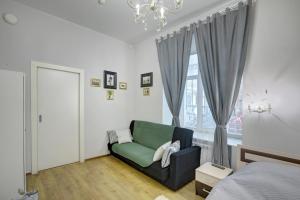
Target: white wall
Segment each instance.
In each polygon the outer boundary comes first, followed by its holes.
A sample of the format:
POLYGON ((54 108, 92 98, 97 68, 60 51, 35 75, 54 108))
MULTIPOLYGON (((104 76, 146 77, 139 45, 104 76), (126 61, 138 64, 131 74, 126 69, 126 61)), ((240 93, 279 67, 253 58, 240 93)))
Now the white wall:
POLYGON ((0 0, 0 14, 13 12, 19 19, 19 23, 15 26, 10 26, 0 19, 0 68, 4 68, 17 71, 25 72, 27 76, 26 87, 26 121, 27 135, 26 139, 27 143, 27 169, 31 170, 31 140, 30 117, 30 70, 31 60, 72 67, 83 68, 85 71, 85 150, 86 158, 102 155, 107 153, 106 142, 106 130, 113 128, 117 129, 128 127, 130 121, 133 117, 133 109, 135 93, 134 86, 135 82, 134 67, 134 49, 125 43, 105 35, 90 30, 30 8, 9 0, 0 0), (103 79, 103 70, 110 70, 118 72, 118 81, 124 81, 128 82, 128 91, 116 90, 115 101, 106 101, 106 94, 103 87, 99 88, 89 87, 90 78, 94 77, 103 79))
POLYGON ((296 0, 258 0, 257 5, 252 43, 245 74, 245 107, 249 101, 258 101, 264 98, 264 89, 268 90, 268 98, 273 106, 272 114, 250 114, 246 112, 244 127, 244 136, 243 140, 244 144, 257 146, 263 148, 272 149, 283 152, 300 155, 300 148, 299 144, 300 138, 300 106, 299 102, 300 98, 300 58, 299 54, 300 50, 300 25, 299 21, 300 17, 300 1, 296 0))
MULTIPOLYGON (((300 1, 296 0, 257 0, 256 7, 255 23, 253 29, 253 35, 249 49, 249 54, 247 60, 246 70, 244 74, 244 93, 245 97, 244 110, 245 115, 243 143, 249 145, 295 154, 300 154, 300 149, 299 145, 300 137, 300 104, 298 103, 300 98, 300 58, 299 54, 300 50, 300 25, 299 21, 300 17, 300 1), (247 108, 248 103, 251 101, 262 100, 265 89, 268 90, 273 108, 271 115, 265 114, 258 115, 254 114, 249 115, 247 108), (249 93, 251 97, 247 96, 249 93)), ((163 34, 163 36, 191 23, 204 18, 208 15, 225 6, 220 4, 220 6, 205 13, 200 13, 198 17, 189 20, 183 23, 170 28, 160 34, 136 44, 136 66, 138 73, 143 72, 149 72, 153 71, 156 78, 154 83, 155 87, 151 88, 154 95, 146 98, 138 97, 137 110, 137 116, 142 119, 162 122, 162 110, 163 94, 156 49, 154 40, 163 34), (145 108, 148 112, 144 112, 144 106, 145 108)), ((137 95, 141 95, 139 87, 137 95)))
POLYGON ((136 96, 135 113, 136 119, 148 121, 162 123, 162 97, 163 93, 161 77, 160 72, 158 65, 158 59, 156 51, 156 46, 154 45, 155 41, 151 38, 135 46, 136 53, 135 56, 135 63, 137 76, 136 77, 136 87, 135 85, 137 91, 136 96), (153 87, 150 87, 150 96, 143 96, 143 88, 140 87, 140 74, 146 73, 148 72, 153 72, 153 87))

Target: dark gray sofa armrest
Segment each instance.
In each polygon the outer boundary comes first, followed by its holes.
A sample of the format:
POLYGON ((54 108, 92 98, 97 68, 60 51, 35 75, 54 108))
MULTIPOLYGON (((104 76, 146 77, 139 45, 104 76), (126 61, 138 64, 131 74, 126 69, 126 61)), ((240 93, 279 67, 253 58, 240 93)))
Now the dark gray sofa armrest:
POLYGON ((171 154, 170 159, 170 177, 168 183, 173 190, 177 190, 178 189, 195 178, 195 169, 200 166, 200 156, 201 148, 197 146, 193 146, 193 147, 183 149, 178 152, 171 154))
POLYGON ((112 144, 108 143, 107 146, 109 151, 111 152, 112 150, 112 146, 118 142, 116 142, 112 144))

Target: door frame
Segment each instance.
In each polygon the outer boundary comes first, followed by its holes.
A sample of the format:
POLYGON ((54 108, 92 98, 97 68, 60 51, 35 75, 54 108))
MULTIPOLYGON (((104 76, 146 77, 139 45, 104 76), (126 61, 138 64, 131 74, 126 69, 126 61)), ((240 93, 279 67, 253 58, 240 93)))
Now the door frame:
POLYGON ((37 87, 38 89, 38 81, 37 83, 38 72, 37 74, 39 68, 55 70, 67 72, 75 73, 79 75, 79 162, 85 162, 84 145, 84 70, 76 68, 61 66, 50 64, 34 61, 32 61, 31 64, 31 121, 32 143, 32 174, 37 174, 39 170, 38 167, 38 106, 37 102, 38 94, 37 87))

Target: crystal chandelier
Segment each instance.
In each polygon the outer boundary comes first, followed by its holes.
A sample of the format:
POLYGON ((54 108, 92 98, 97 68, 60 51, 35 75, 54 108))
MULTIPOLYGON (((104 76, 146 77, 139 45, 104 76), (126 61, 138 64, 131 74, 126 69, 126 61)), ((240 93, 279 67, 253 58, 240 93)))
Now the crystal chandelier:
POLYGON ((157 31, 160 31, 163 27, 167 25, 167 20, 166 15, 170 13, 173 14, 182 7, 183 3, 183 0, 127 0, 128 5, 134 10, 135 22, 137 23, 141 23, 144 25, 144 29, 147 30, 148 26, 147 20, 152 16, 153 18, 157 23, 157 31))

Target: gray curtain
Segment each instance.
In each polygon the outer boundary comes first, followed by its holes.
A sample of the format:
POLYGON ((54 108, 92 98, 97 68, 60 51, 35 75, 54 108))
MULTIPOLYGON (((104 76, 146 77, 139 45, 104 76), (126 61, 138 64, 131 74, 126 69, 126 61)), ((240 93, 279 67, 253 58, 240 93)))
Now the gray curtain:
POLYGON ((175 33, 171 36, 169 35, 165 38, 161 38, 160 40, 156 40, 157 49, 160 68, 164 90, 167 102, 171 113, 173 117, 172 125, 180 127, 180 123, 179 116, 182 100, 185 88, 191 48, 191 44, 193 33, 193 31, 184 26, 180 31, 175 33))
POLYGON ((227 125, 233 112, 238 95, 241 81, 244 69, 247 49, 250 19, 251 0, 247 5, 240 3, 237 9, 233 10, 227 9, 225 14, 216 14, 206 20, 206 22, 199 22, 195 29, 196 45, 202 82, 207 101, 216 124, 216 127, 214 135, 214 142, 212 162, 229 167, 227 140, 227 125))

